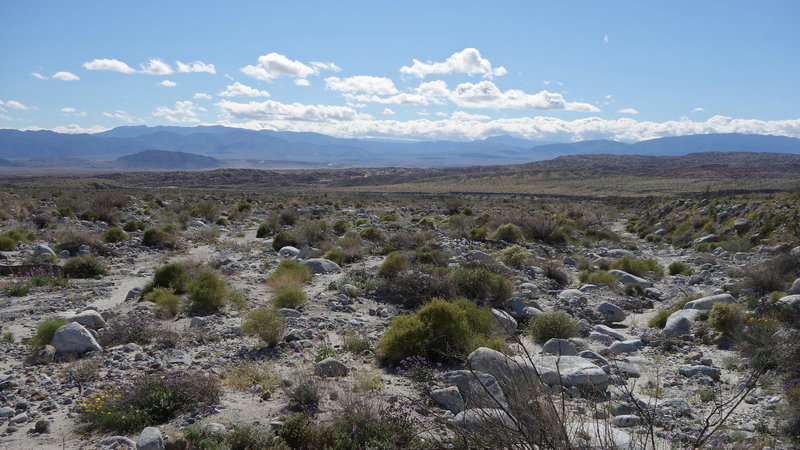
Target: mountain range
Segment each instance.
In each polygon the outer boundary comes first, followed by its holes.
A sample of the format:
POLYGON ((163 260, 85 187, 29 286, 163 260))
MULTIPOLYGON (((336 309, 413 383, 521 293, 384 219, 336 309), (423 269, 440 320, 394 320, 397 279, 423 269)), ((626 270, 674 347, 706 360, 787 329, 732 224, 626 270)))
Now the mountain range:
POLYGON ((224 167, 237 168, 270 168, 415 167, 451 167, 518 164, 553 159, 560 156, 601 154, 622 155, 674 156, 705 152, 743 152, 800 153, 800 139, 781 136, 734 134, 713 134, 658 138, 629 144, 610 140, 592 140, 569 143, 534 141, 504 136, 469 142, 447 141, 428 141, 416 142, 337 138, 320 134, 264 130, 258 131, 218 126, 170 127, 125 126, 94 134, 64 134, 48 131, 0 130, 0 167, 75 170, 200 170, 224 167))

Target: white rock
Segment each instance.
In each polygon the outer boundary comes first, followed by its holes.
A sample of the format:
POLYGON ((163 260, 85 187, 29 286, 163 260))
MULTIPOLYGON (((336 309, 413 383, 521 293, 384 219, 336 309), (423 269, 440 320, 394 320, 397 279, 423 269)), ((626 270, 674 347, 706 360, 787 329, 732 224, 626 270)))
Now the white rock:
POLYGON ((136 446, 137 450, 164 450, 165 448, 163 437, 159 429, 155 427, 146 427, 139 436, 136 442, 136 446))
POLYGON ((683 308, 684 310, 695 309, 706 310, 711 309, 714 303, 726 303, 730 304, 736 302, 735 298, 729 294, 721 294, 717 295, 714 295, 703 297, 699 299, 687 302, 683 308))
POLYGON ((97 342, 90 332, 79 323, 73 322, 59 328, 56 332, 50 344, 54 347, 57 355, 61 355, 75 353, 81 354, 91 351, 102 351, 102 347, 97 342))

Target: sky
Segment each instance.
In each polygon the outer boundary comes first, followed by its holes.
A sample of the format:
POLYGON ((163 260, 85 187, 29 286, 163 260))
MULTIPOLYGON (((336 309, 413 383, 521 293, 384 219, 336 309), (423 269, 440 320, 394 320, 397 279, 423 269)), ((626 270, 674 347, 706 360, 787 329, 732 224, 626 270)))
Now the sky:
POLYGON ((592 139, 613 139, 627 142, 686 134, 739 132, 800 137, 800 2, 794 1, 518 1, 304 1, 48 1, 0 1, 0 128, 78 133, 93 133, 128 125, 169 126, 223 125, 253 129, 317 132, 339 137, 426 140, 474 140, 503 135, 540 141, 565 142, 592 139))

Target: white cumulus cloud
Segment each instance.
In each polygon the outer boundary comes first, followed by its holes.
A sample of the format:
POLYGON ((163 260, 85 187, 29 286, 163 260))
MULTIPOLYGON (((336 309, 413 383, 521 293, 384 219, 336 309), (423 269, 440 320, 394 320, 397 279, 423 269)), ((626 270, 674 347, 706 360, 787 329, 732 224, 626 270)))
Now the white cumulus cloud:
POLYGON ((477 49, 473 48, 466 48, 461 51, 453 54, 443 62, 428 62, 424 63, 414 58, 411 66, 405 66, 401 67, 400 72, 404 74, 423 78, 428 75, 435 74, 454 74, 458 73, 472 75, 481 75, 485 77, 500 76, 507 74, 507 70, 503 67, 494 68, 489 60, 482 57, 477 49))
POLYGON ((270 97, 269 92, 251 87, 238 82, 227 86, 225 90, 218 93, 219 96, 224 97, 270 97))
POLYGON ((64 81, 76 81, 81 79, 76 75, 70 72, 64 71, 59 71, 52 75, 52 78, 64 81))
POLYGON ((490 120, 492 117, 485 115, 473 114, 462 111, 456 111, 451 115, 451 119, 459 121, 481 121, 490 120))
POLYGON ((304 78, 317 73, 317 70, 297 60, 291 60, 284 55, 273 52, 257 58, 258 65, 249 65, 244 67, 240 70, 247 75, 254 78, 265 81, 270 81, 279 76, 286 76, 300 78, 304 78))
POLYGON ((298 86, 310 86, 310 82, 307 79, 303 78, 298 78, 294 80, 294 84, 298 86))
POLYGON ((141 64, 142 72, 151 75, 169 75, 175 72, 170 65, 157 58, 151 58, 147 64, 141 64))
POLYGON ((618 109, 617 113, 622 114, 632 115, 636 115, 639 114, 639 111, 633 108, 624 108, 619 110, 618 109))
POLYGON ((116 59, 95 59, 82 65, 86 70, 103 71, 113 71, 123 73, 133 73, 135 70, 123 62, 116 59))
POLYGON ((511 109, 569 110, 587 112, 599 112, 598 108, 588 103, 572 102, 565 101, 562 95, 543 90, 535 94, 530 94, 520 90, 513 89, 503 92, 491 81, 484 80, 476 84, 467 82, 458 85, 449 95, 450 100, 458 106, 475 108, 511 109))
POLYGON ((198 72, 202 72, 214 74, 216 73, 215 65, 211 64, 207 64, 201 61, 196 61, 188 63, 184 63, 180 61, 176 61, 177 71, 181 73, 198 72))
POLYGON ((132 117, 130 114, 123 110, 115 110, 113 113, 103 112, 103 116, 116 119, 123 121, 127 123, 139 123, 143 120, 136 118, 132 117))
POLYGON ((163 117, 171 122, 180 123, 197 123, 201 121, 197 118, 198 111, 204 112, 208 110, 198 106, 187 100, 188 101, 177 101, 175 104, 175 108, 171 108, 164 106, 157 106, 156 111, 151 114, 154 116, 163 117))
POLYGON ((212 99, 212 96, 206 93, 199 92, 194 94, 193 99, 201 99, 208 100, 212 99))
POLYGON ((155 84, 165 87, 173 87, 177 86, 177 83, 173 81, 169 80, 164 80, 155 84))
POLYGON ((111 129, 97 125, 86 128, 80 126, 76 124, 68 124, 70 125, 58 126, 55 127, 51 130, 58 133, 73 134, 91 134, 103 132, 111 129))
POLYGON ((385 115, 393 115, 396 113, 390 108, 385 108, 382 113, 385 115))
POLYGON ((8 108, 18 110, 29 110, 36 109, 35 107, 27 106, 18 101, 14 100, 9 100, 5 102, 0 101, 0 106, 4 105, 8 108))
POLYGON ((417 94, 405 93, 400 93, 386 97, 376 95, 362 94, 355 94, 345 93, 344 95, 350 102, 365 102, 382 104, 413 105, 428 105, 428 99, 425 97, 417 94))
POLYGON ((311 61, 310 65, 318 74, 322 70, 332 71, 337 73, 341 71, 341 68, 335 64, 331 62, 321 62, 311 61))
POLYGON ((349 107, 322 105, 307 105, 299 103, 287 104, 271 100, 260 102, 238 103, 227 100, 223 100, 215 104, 225 116, 237 119, 264 121, 274 120, 293 121, 325 122, 334 121, 352 121, 365 116, 360 116, 355 110, 349 107))
POLYGON ((35 78, 39 79, 40 80, 46 80, 49 78, 46 76, 36 72, 32 72, 31 75, 35 78))
POLYGON ((399 92, 390 78, 371 76, 365 76, 361 75, 344 78, 332 77, 325 78, 326 87, 331 90, 343 92, 361 92, 369 94, 386 95, 391 95, 399 92))
POLYGON ((76 108, 72 107, 62 107, 61 110, 62 114, 66 116, 85 117, 87 113, 83 112, 77 112, 76 108))
POLYGON ((701 112, 705 111, 704 108, 700 107, 697 107, 693 109, 692 112, 701 112))

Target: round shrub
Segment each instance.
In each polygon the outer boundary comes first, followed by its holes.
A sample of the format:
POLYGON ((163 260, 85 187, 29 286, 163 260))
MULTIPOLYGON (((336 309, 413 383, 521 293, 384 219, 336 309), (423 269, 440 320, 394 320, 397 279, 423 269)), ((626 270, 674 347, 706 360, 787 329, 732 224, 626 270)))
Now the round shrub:
POLYGON ((108 229, 103 235, 103 240, 107 243, 115 243, 120 242, 127 239, 127 234, 121 229, 117 227, 113 227, 108 229))
POLYGON ((56 331, 61 327, 67 324, 66 321, 59 319, 48 319, 38 325, 33 335, 29 341, 30 347, 35 349, 44 345, 50 344, 56 331))
POLYGON ((286 287, 299 287, 309 282, 312 278, 311 273, 307 267, 299 261, 289 260, 282 260, 267 280, 267 285, 274 291, 279 291, 286 287))
POLYGON ((169 263, 155 270, 152 281, 147 284, 142 291, 142 296, 148 293, 155 288, 168 288, 172 291, 178 294, 186 292, 186 286, 189 280, 189 275, 184 265, 179 263, 169 263))
POLYGON ((557 338, 566 339, 577 336, 580 330, 576 321, 567 313, 563 311, 549 311, 535 316, 531 319, 527 329, 528 334, 535 339, 546 341, 552 338, 557 338))
POLYGON ((99 275, 106 275, 108 272, 106 266, 104 265, 95 258, 91 256, 83 256, 71 258, 64 264, 64 272, 66 276, 73 278, 93 278, 99 275))
POLYGON ((137 220, 132 220, 125 223, 122 229, 127 232, 143 231, 146 229, 146 225, 144 222, 137 220))
POLYGON ((192 305, 192 309, 200 313, 213 313, 225 306, 229 295, 229 289, 226 282, 222 279, 211 269, 204 270, 195 278, 188 283, 189 298, 192 305))
POLYGON ((600 284, 608 286, 615 286, 618 281, 618 277, 604 270, 596 270, 592 271, 584 270, 578 274, 578 280, 582 283, 586 283, 595 285, 600 284))
POLYGON ((297 245, 298 241, 295 234, 288 231, 280 231, 274 236, 272 244, 272 248, 277 251, 286 246, 293 245, 297 245))
POLYGON ((260 224, 257 230, 256 234, 256 238, 260 238, 259 239, 267 237, 268 235, 274 231, 274 226, 273 226, 269 223, 264 222, 260 224))
POLYGON ((675 275, 680 274, 688 276, 692 274, 690 267, 686 264, 679 261, 675 261, 668 265, 668 271, 669 275, 675 275))
POLYGON ((610 268, 621 270, 633 275, 641 277, 646 276, 647 272, 653 271, 658 279, 663 275, 663 267, 654 259, 635 259, 628 256, 623 256, 611 264, 610 268))
POLYGON ((296 309, 307 301, 307 297, 299 287, 287 286, 280 290, 273 299, 273 304, 275 308, 285 308, 296 309))
POLYGON ((521 229, 519 226, 512 224, 503 224, 497 228, 495 234, 495 238, 501 240, 511 243, 519 242, 525 240, 521 229))
POLYGON ((0 234, 0 251, 13 251, 17 249, 17 240, 5 234, 0 234))
POLYGON ((167 226, 160 228, 150 228, 144 231, 141 244, 149 247, 159 247, 174 248, 177 244, 175 233, 176 231, 173 226, 167 226))
POLYGON ((474 240, 482 241, 486 239, 488 235, 488 229, 485 227, 477 227, 469 230, 469 239, 474 240))
POLYGON ((715 303, 710 310, 708 318, 708 322, 711 327, 720 332, 726 334, 733 334, 739 327, 742 322, 742 309, 738 304, 715 303))
POLYGON ((332 227, 334 231, 335 232, 339 235, 343 234, 349 230, 351 226, 351 223, 346 219, 343 218, 338 220, 334 223, 332 227))
POLYGON ((282 339, 286 329, 286 322, 284 316, 273 308, 261 307, 252 310, 247 314, 242 324, 242 332, 248 335, 255 335, 264 341, 269 346, 275 346, 282 339))
POLYGON ((453 279, 457 292, 461 295, 473 299, 482 299, 487 300, 493 305, 501 305, 510 298, 513 291, 513 284, 508 278, 503 275, 494 273, 487 269, 482 267, 472 268, 466 268, 462 267, 457 269, 453 272, 453 279))
POLYGON ((530 259, 530 255, 528 251, 524 248, 518 245, 513 245, 502 250, 501 261, 505 264, 510 267, 517 267, 523 265, 526 261, 530 259))
POLYGON ((142 300, 151 302, 156 304, 155 311, 159 316, 166 317, 173 317, 177 315, 180 309, 181 298, 170 289, 165 287, 159 287, 154 289, 144 296, 142 300))
POLYGON ((386 256, 384 261, 377 272, 378 276, 385 278, 392 278, 399 274, 408 270, 410 266, 408 259, 404 253, 400 252, 393 252, 386 256))
POLYGON ((374 242, 382 242, 385 238, 384 232, 380 229, 375 227, 368 227, 360 232, 360 237, 367 240, 374 242))

